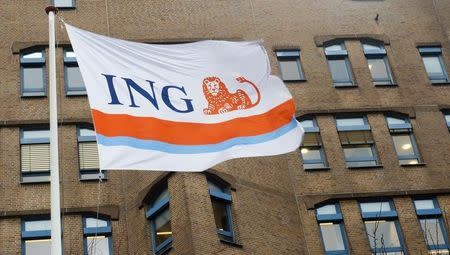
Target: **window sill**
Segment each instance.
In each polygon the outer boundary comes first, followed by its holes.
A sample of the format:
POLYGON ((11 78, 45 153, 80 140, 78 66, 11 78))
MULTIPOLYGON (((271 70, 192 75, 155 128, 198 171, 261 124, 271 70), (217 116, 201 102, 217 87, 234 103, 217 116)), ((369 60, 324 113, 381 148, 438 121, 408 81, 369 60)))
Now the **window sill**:
POLYGON ((359 166, 348 166, 347 164, 347 168, 350 169, 362 169, 377 168, 383 168, 383 165, 375 165, 359 166))
POLYGON ((34 180, 29 180, 27 181, 21 181, 20 184, 48 184, 51 182, 48 180, 40 180, 42 181, 34 180))
POLYGON ((225 240, 221 239, 220 238, 220 242, 221 242, 225 244, 240 248, 241 248, 243 247, 244 246, 238 243, 225 240))
POLYGON ((334 84, 334 88, 339 88, 346 89, 353 88, 357 88, 359 87, 355 84, 334 84))
POLYGON ((426 166, 426 163, 418 163, 416 164, 400 164, 400 166, 405 167, 415 167, 426 166))
POLYGON ((77 96, 86 96, 87 94, 87 92, 85 91, 67 91, 66 94, 66 96, 70 97, 77 96))
POLYGON ((22 93, 21 96, 23 98, 40 98, 45 97, 47 96, 45 92, 24 92, 26 93, 22 93))
POLYGON ((320 171, 326 171, 332 169, 329 167, 318 167, 314 168, 304 168, 304 170, 309 172, 320 171))
POLYGON ((387 88, 394 87, 398 87, 398 84, 394 83, 390 84, 374 84, 375 87, 382 87, 380 88, 385 87, 389 87, 387 88))
POLYGON ((284 83, 300 83, 307 82, 307 80, 306 79, 302 79, 300 80, 283 80, 284 83))
POLYGON ((450 85, 450 82, 431 82, 431 85, 436 86, 446 86, 450 85))

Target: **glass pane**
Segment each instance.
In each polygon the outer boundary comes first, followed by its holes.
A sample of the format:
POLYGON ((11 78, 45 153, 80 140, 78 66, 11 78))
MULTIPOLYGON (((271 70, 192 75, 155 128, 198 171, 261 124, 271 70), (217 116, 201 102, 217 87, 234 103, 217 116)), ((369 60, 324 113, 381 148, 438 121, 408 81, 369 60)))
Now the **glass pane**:
POLYGON ((55 7, 73 7, 73 0, 54 0, 55 7))
POLYGON ((109 239, 105 236, 96 236, 98 237, 92 236, 88 236, 87 239, 87 247, 88 255, 109 255, 110 253, 109 239))
POLYGON ((384 48, 380 45, 379 45, 363 44, 363 49, 366 50, 380 50, 384 48))
POLYGON ((37 240, 25 240, 25 255, 50 255, 51 253, 51 239, 41 239, 37 240))
POLYGON ((84 83, 80 72, 79 67, 67 66, 66 65, 67 84, 70 90, 75 88, 78 89, 85 89, 84 83))
POLYGON ((305 133, 303 142, 302 143, 303 146, 320 146, 321 144, 320 136, 319 133, 305 133))
POLYGON ((332 204, 334 205, 327 205, 317 208, 316 211, 318 215, 324 215, 335 214, 339 213, 337 211, 336 205, 332 204))
POLYGON ((21 172, 46 171, 50 171, 50 144, 30 144, 28 145, 21 145, 21 172))
POLYGON ((339 134, 340 140, 342 145, 359 144, 366 144, 373 143, 373 138, 371 133, 372 132, 368 130, 366 131, 343 131, 339 132, 339 134))
POLYGON ((50 230, 51 228, 51 221, 49 220, 36 220, 32 221, 25 221, 24 226, 24 230, 27 231, 39 231, 50 230))
POLYGON ((152 204, 153 206, 165 199, 168 199, 169 198, 169 194, 167 189, 165 189, 165 190, 161 192, 158 196, 153 202, 152 204))
POLYGON ((423 56, 422 58, 427 72, 430 78, 431 77, 440 77, 444 76, 444 72, 442 67, 438 56, 423 56))
POLYGON ((85 221, 86 227, 89 228, 106 227, 108 226, 108 221, 100 219, 92 218, 86 218, 85 221))
POLYGON ((24 90, 34 90, 43 91, 44 89, 44 71, 43 67, 22 67, 23 69, 23 83, 24 90))
POLYGON ((340 224, 332 223, 320 223, 320 228, 324 245, 325 251, 336 251, 345 250, 345 246, 344 243, 340 224))
POLYGON ((80 169, 83 170, 95 169, 99 169, 99 163, 98 152, 97 143, 95 142, 81 142, 78 144, 79 154, 79 159, 80 169))
POLYGON ((94 130, 92 129, 84 128, 80 128, 79 130, 80 136, 95 136, 96 134, 94 130))
POLYGON ((332 45, 325 48, 326 51, 332 51, 343 50, 345 49, 342 44, 335 44, 337 45, 332 45))
POLYGON ((160 245, 162 243, 169 238, 172 237, 171 220, 171 216, 169 208, 166 208, 166 209, 156 216, 154 220, 155 226, 156 238, 155 236, 156 242, 156 246, 160 245))
POLYGON ((400 247, 400 242, 394 221, 388 221, 380 220, 378 221, 365 221, 366 229, 370 244, 372 249, 376 249, 391 248, 400 247))
POLYGON ((414 164, 419 164, 419 161, 416 159, 409 159, 405 160, 399 160, 399 164, 404 165, 409 164, 413 165, 414 164))
POLYGON ((387 67, 385 62, 384 59, 368 59, 368 66, 371 73, 372 77, 374 81, 390 81, 390 79, 387 67))
POLYGON ((76 56, 74 52, 72 51, 65 51, 65 57, 70 58, 76 58, 76 56))
POLYGON ((407 120, 402 118, 386 117, 386 119, 389 125, 390 124, 405 124, 410 122, 408 121, 407 120))
POLYGON ((311 169, 324 168, 326 167, 325 163, 304 163, 303 166, 304 169, 311 169))
POLYGON ((366 202, 360 204, 362 212, 364 213, 371 212, 388 212, 393 210, 389 202, 366 202))
POLYGON ((357 146, 359 147, 344 148, 344 152, 346 160, 349 161, 358 161, 359 158, 364 158, 362 159, 369 160, 374 158, 374 156, 372 150, 373 149, 369 146, 365 147, 361 146, 357 146))
POLYGON ((215 183, 211 181, 208 181, 208 187, 209 191, 213 191, 222 193, 226 193, 226 190, 222 187, 215 183))
POLYGON ((302 157, 304 161, 309 160, 317 160, 321 161, 322 160, 321 156, 320 149, 308 148, 301 148, 301 151, 302 157))
MULTIPOLYGON (((300 121, 300 122, 302 126, 302 127, 306 128, 310 128, 315 127, 314 121, 312 120, 304 120, 300 121)), ((447 121, 450 121, 450 117, 449 115, 449 120, 447 121)))
POLYGON ((350 83, 352 82, 349 74, 349 71, 346 64, 346 60, 344 59, 329 59, 328 62, 333 81, 336 83, 350 83))
POLYGON ((393 135, 392 137, 396 151, 398 156, 412 156, 412 157, 416 156, 414 150, 410 136, 407 134, 403 135, 393 135))
POLYGON ((445 114, 445 119, 447 123, 450 123, 450 114, 445 114))
POLYGON ((49 139, 50 135, 50 133, 48 129, 46 130, 24 130, 23 133, 23 138, 26 139, 43 138, 49 139))
POLYGON ((431 199, 428 199, 424 200, 414 200, 414 203, 417 210, 426 209, 435 209, 434 201, 431 199))
POLYGON ((281 68, 282 79, 287 81, 292 80, 300 80, 303 78, 302 77, 299 64, 297 59, 295 60, 279 60, 280 70, 281 68))
POLYGON ((364 118, 362 117, 357 117, 353 118, 336 118, 336 122, 338 126, 360 126, 365 125, 364 118))
POLYGON ((30 53, 22 55, 22 58, 27 59, 31 59, 36 58, 40 59, 43 58, 43 53, 41 52, 32 52, 34 53, 30 53))
POLYGON ((445 245, 445 242, 446 236, 444 236, 440 222, 441 221, 437 218, 431 219, 420 219, 421 228, 422 228, 428 246, 435 245, 445 245))
POLYGON ((231 227, 228 222, 229 220, 229 216, 227 210, 227 204, 221 201, 216 200, 212 199, 212 204, 214 215, 215 221, 217 229, 225 231, 231 231, 231 227))

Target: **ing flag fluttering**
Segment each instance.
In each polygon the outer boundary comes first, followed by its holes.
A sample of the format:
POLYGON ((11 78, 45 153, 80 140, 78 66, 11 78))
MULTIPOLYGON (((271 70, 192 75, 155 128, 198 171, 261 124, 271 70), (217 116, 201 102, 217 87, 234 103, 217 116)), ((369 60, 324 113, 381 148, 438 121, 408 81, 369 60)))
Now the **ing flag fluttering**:
POLYGON ((235 158, 274 155, 286 153, 296 150, 299 146, 303 135, 303 129, 296 120, 294 102, 289 91, 278 77, 270 75, 270 67, 267 54, 261 42, 202 41, 193 43, 164 45, 139 43, 116 39, 89 32, 66 24, 66 28, 86 87, 97 137, 100 165, 101 169, 157 170, 174 171, 202 171, 224 161, 235 158))

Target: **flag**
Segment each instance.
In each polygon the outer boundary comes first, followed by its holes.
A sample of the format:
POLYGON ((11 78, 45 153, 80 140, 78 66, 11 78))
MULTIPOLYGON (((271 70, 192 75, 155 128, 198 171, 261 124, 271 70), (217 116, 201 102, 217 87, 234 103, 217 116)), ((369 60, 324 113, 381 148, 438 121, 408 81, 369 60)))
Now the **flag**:
POLYGON ((294 102, 289 91, 278 77, 270 75, 270 66, 267 54, 260 41, 240 42, 218 41, 211 40, 180 44, 146 44, 111 38, 83 30, 66 24, 66 28, 86 87, 98 144, 100 169, 156 170, 175 171, 203 171, 223 161, 235 158, 275 155, 294 151, 299 147, 304 130, 296 120, 294 102))

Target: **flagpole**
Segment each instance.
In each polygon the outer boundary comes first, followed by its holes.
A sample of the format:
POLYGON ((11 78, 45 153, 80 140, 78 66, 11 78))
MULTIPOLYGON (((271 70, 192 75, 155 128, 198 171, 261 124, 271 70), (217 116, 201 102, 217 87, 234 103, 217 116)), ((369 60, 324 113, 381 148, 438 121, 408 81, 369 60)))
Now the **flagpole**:
POLYGON ((57 111, 57 97, 56 80, 55 33, 55 15, 58 9, 53 6, 48 6, 45 10, 48 15, 49 21, 49 99, 50 121, 50 170, 51 174, 50 178, 51 192, 51 255, 62 255, 61 234, 61 224, 60 201, 59 165, 58 142, 57 111))

